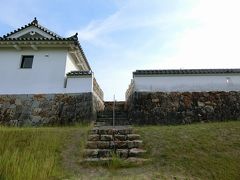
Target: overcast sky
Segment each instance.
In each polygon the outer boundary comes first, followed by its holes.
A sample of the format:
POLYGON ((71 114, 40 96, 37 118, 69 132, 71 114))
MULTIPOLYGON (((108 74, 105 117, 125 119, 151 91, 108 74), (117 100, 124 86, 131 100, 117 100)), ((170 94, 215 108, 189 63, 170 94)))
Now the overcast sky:
POLYGON ((240 0, 34 0, 1 0, 2 6, 0 16, 0 36, 1 36, 32 21, 34 17, 38 18, 40 24, 63 36, 69 36, 78 32, 80 41, 85 53, 99 83, 104 92, 106 100, 112 100, 114 93, 117 100, 123 100, 128 86, 132 77, 132 72, 138 69, 143 69, 216 68, 240 68, 240 0))

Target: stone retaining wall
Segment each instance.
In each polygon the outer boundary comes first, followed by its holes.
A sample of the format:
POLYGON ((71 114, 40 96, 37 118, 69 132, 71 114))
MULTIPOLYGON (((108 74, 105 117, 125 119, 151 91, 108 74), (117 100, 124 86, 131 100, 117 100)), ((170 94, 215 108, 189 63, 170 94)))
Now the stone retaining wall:
POLYGON ((104 109, 104 105, 101 99, 97 97, 94 93, 82 93, 78 94, 48 94, 26 95, 0 95, 0 124, 7 125, 14 125, 18 126, 27 125, 31 126, 46 125, 58 125, 69 124, 77 122, 89 122, 96 119, 96 112, 104 109))
POLYGON ((240 92, 187 92, 183 93, 175 92, 168 93, 162 92, 134 92, 127 100, 127 107, 130 121, 134 124, 185 124, 194 122, 215 121, 236 120, 240 120, 240 92))

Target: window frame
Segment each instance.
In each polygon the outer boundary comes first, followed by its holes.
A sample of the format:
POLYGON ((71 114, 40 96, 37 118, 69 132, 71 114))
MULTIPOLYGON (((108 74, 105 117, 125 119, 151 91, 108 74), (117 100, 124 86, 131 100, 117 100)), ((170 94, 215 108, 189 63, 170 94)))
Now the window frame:
POLYGON ((21 56, 20 69, 32 69, 33 65, 34 55, 23 55, 21 56), (25 57, 26 58, 31 58, 32 63, 31 61, 31 68, 30 66, 28 67, 24 67, 24 61, 26 61, 25 57))

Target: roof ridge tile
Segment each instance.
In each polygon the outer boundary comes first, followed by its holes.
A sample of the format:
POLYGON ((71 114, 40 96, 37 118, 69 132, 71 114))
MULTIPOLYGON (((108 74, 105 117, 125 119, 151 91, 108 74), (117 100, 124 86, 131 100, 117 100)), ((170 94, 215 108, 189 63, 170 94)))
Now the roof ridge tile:
POLYGON ((151 70, 135 70, 137 71, 133 72, 133 75, 148 75, 165 74, 217 74, 234 73, 240 73, 240 69, 236 68, 237 69, 169 69, 151 70))
POLYGON ((56 37, 60 37, 61 39, 61 36, 55 33, 43 26, 39 24, 36 18, 34 18, 34 20, 30 23, 28 23, 28 24, 14 30, 9 33, 8 33, 5 35, 3 35, 4 38, 8 37, 16 33, 29 27, 32 26, 36 27, 40 29, 46 33, 50 35, 56 37))

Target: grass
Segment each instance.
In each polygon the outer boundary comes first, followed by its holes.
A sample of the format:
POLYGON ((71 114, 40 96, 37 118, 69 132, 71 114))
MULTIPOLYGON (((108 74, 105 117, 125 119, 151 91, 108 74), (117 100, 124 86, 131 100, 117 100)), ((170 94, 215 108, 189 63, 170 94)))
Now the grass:
POLYGON ((126 161, 126 159, 122 159, 118 154, 112 153, 111 154, 111 160, 106 161, 94 162, 84 162, 84 161, 80 164, 83 166, 88 168, 97 167, 95 168, 99 167, 103 167, 111 171, 113 171, 117 170, 121 168, 127 168, 140 166, 139 164, 132 162, 126 161))
POLYGON ((121 160, 117 157, 109 166, 99 166, 83 165, 79 162, 82 160, 82 153, 87 135, 88 127, 64 127, 42 128, 12 128, 0 127, 0 180, 11 179, 18 180, 22 179, 26 180, 31 179, 225 179, 240 179, 240 121, 233 122, 211 123, 176 126, 153 126, 135 127, 136 132, 141 134, 145 147, 148 151, 147 157, 151 159, 151 162, 141 166, 134 167, 123 164, 121 160))
POLYGON ((154 173, 151 175, 158 177, 167 178, 172 175, 179 177, 198 179, 222 179, 227 180, 240 179, 240 122, 226 122, 224 123, 217 123, 199 124, 180 126, 167 126, 161 127, 157 126, 139 127, 137 128, 148 148, 150 157, 153 158, 154 162, 151 167, 154 173))
POLYGON ((72 127, 60 128, 55 127, 53 128, 12 128, 0 127, 0 180, 11 179, 9 180, 15 179, 14 180, 51 179, 62 178, 65 176, 65 172, 62 171, 61 162, 61 153, 63 146, 66 141, 74 132, 79 130, 84 132, 86 128, 70 128, 72 127))

